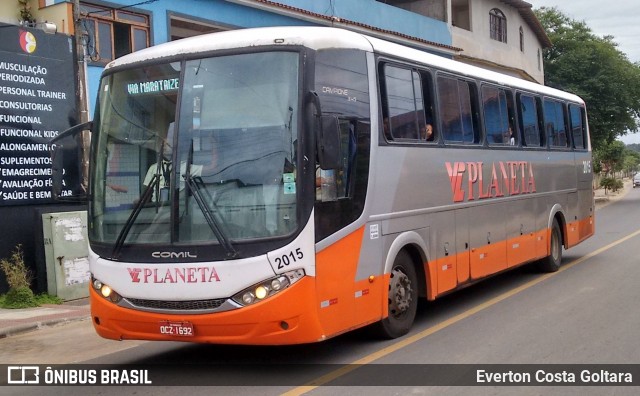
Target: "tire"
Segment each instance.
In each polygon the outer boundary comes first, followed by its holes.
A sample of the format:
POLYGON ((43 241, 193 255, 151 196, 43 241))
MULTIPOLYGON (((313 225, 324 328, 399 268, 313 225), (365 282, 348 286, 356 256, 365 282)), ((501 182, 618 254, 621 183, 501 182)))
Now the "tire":
POLYGON ((562 242, 562 235, 560 227, 556 219, 554 219, 551 230, 550 241, 550 255, 542 259, 537 262, 537 268, 543 272, 555 272, 559 270, 562 259, 562 251, 563 247, 562 242))
POLYGON ((378 336, 390 339, 402 336, 409 332, 415 319, 418 302, 418 280, 413 260, 406 251, 401 251, 396 258, 391 270, 388 291, 388 317, 377 323, 374 327, 374 331, 378 336))

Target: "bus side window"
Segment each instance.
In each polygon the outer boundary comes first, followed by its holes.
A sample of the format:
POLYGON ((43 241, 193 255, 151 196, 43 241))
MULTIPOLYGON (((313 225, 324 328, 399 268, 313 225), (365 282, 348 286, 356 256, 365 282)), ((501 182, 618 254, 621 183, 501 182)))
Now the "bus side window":
POLYGON ((566 126, 563 106, 561 102, 549 99, 544 99, 544 123, 546 130, 546 134, 550 147, 559 148, 566 148, 568 145, 568 139, 566 131, 566 126))
POLYGON ((533 96, 522 94, 518 94, 518 105, 519 113, 520 129, 523 133, 524 137, 524 145, 528 147, 541 147, 541 142, 538 121, 537 109, 535 99, 533 96))
POLYGON ((386 140, 425 140, 426 137, 421 136, 421 132, 426 131, 426 120, 423 95, 423 86, 420 73, 414 70, 387 65, 382 66, 384 77, 381 86, 383 90, 382 95, 383 99, 383 128, 386 140))
POLYGON ((480 142, 480 136, 477 118, 477 94, 472 82, 445 76, 438 76, 438 88, 439 106, 442 125, 442 133, 446 143, 471 144, 476 144, 480 142))
POLYGON ((431 73, 425 70, 421 70, 420 75, 422 83, 422 93, 423 107, 425 115, 424 123, 420 127, 420 140, 428 142, 438 142, 438 137, 434 115, 435 111, 434 106, 434 86, 431 73))
POLYGON ((351 197, 353 188, 352 186, 355 172, 355 162, 357 151, 357 144, 354 124, 348 120, 341 119, 339 122, 340 129, 341 149, 341 169, 336 169, 324 170, 316 166, 316 200, 324 202, 347 198, 351 197))
MULTIPOLYGON (((341 164, 340 169, 329 170, 328 175, 333 177, 333 191, 329 191, 330 200, 322 200, 322 185, 316 187, 315 214, 315 240, 320 241, 359 218, 364 209, 369 173, 369 156, 371 140, 370 100, 369 89, 369 77, 366 52, 348 49, 325 49, 317 52, 316 57, 315 83, 323 114, 338 117, 341 142, 341 164)), ((384 78, 380 78, 381 89, 384 93, 384 78)), ((322 171, 318 169, 315 175, 322 176, 322 171)), ((316 185, 322 184, 320 179, 316 177, 316 185)), ((380 67, 382 77, 383 63, 380 67)))
POLYGON ((510 92, 494 87, 486 85, 482 87, 482 97, 485 132, 487 136, 488 143, 491 145, 508 145, 513 146, 518 144, 517 134, 515 132, 513 120, 513 110, 510 99, 511 97, 510 92))
POLYGON ((571 133, 573 138, 574 146, 577 149, 582 150, 586 148, 586 135, 584 125, 584 110, 582 107, 571 104, 569 106, 570 123, 571 133))

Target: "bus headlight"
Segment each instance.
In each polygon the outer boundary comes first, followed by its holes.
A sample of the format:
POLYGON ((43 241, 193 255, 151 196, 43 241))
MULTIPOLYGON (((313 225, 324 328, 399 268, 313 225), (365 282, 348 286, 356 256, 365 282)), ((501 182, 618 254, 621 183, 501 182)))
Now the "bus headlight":
POLYGON ((93 289, 106 299, 114 303, 119 303, 122 298, 118 293, 113 290, 110 286, 96 279, 92 279, 92 285, 93 289))
POLYGON ((304 270, 299 269, 288 272, 250 287, 233 296, 232 298, 236 303, 247 306, 263 300, 276 294, 285 289, 305 276, 304 270))

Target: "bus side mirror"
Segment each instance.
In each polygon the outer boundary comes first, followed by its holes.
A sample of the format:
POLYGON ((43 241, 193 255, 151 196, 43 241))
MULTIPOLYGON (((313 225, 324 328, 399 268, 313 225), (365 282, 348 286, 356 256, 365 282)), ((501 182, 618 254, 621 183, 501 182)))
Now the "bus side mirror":
POLYGON ((92 126, 92 122, 82 123, 66 130, 51 141, 52 174, 52 196, 55 200, 65 202, 83 202, 87 200, 87 184, 84 176, 86 172, 84 168, 83 154, 84 150, 82 137, 85 130, 91 130, 92 126))
POLYGON ((320 116, 320 126, 317 134, 318 138, 317 145, 318 157, 320 168, 324 170, 333 169, 341 169, 342 165, 341 156, 342 152, 341 148, 340 129, 338 117, 334 116, 320 116))

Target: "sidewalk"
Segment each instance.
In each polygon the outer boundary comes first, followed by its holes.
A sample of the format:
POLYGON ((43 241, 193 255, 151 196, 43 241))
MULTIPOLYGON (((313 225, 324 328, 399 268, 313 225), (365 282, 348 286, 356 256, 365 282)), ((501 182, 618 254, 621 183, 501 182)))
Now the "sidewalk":
MULTIPOLYGON (((90 310, 88 298, 74 301, 67 302, 61 305, 46 305, 41 307, 24 309, 0 309, 0 339, 25 332, 39 329, 44 327, 53 326, 79 320, 90 320, 90 310)), ((604 189, 599 189, 594 191, 594 196, 597 210, 621 198, 632 188, 630 179, 624 180, 624 189, 615 193, 609 192, 605 196, 604 189)))
POLYGON ((4 309, 0 308, 0 339, 25 332, 39 329, 44 327, 53 326, 80 320, 90 320, 90 314, 89 299, 82 299, 66 302, 61 305, 45 305, 37 308, 15 309, 4 309))
POLYGON ((606 195, 605 191, 602 187, 594 191, 594 197, 595 201, 596 209, 599 209, 613 202, 622 198, 633 188, 632 183, 632 179, 623 179, 624 187, 620 190, 614 193, 615 192, 608 191, 606 195))

